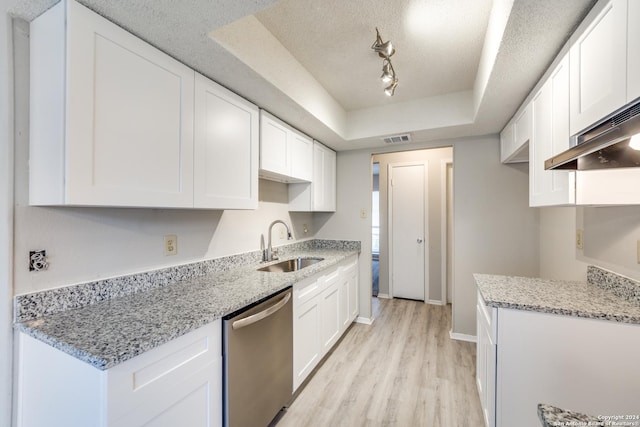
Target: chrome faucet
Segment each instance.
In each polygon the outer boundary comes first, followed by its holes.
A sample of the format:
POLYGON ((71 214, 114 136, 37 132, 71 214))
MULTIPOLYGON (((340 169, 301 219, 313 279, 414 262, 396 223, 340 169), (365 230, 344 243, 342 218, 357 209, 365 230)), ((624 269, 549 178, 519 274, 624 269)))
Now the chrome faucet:
POLYGON ((268 246, 266 250, 263 250, 263 261, 265 262, 279 259, 274 254, 272 248, 272 229, 275 224, 279 223, 283 224, 286 228, 287 232, 287 239, 290 240, 292 239, 292 235, 288 225, 284 221, 280 220, 274 220, 270 225, 268 229, 268 246))

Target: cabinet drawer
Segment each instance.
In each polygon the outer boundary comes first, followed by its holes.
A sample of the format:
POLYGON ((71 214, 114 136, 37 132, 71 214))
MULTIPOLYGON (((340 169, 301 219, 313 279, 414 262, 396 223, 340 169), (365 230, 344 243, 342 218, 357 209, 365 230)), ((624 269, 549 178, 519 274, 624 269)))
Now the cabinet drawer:
POLYGON ((151 401, 158 403, 175 394, 176 390, 180 389, 183 383, 193 377, 194 373, 201 371, 205 366, 209 366, 221 357, 221 320, 214 322, 114 367, 108 371, 108 419, 116 420, 151 401))
POLYGON ((294 306, 306 303, 320 293, 321 289, 322 281, 322 277, 316 275, 294 284, 293 289, 294 306))

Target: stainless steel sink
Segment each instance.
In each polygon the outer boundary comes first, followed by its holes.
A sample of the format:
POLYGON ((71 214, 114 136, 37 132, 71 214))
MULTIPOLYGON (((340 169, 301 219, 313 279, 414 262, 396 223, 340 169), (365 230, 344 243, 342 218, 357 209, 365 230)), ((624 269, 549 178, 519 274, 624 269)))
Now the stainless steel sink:
POLYGON ((299 257, 292 259, 286 260, 267 266, 258 269, 258 271, 273 272, 291 272, 299 270, 324 260, 324 258, 314 257, 299 257))

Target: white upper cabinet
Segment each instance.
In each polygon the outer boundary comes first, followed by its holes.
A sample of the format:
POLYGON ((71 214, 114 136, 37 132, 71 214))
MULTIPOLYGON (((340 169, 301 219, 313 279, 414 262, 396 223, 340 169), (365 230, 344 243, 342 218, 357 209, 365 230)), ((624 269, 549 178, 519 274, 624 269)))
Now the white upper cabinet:
POLYGON ((575 173, 563 170, 545 170, 544 165, 545 160, 569 148, 569 57, 565 55, 538 93, 533 97, 533 138, 529 148, 530 206, 535 207, 543 206, 570 205, 575 203, 575 173))
POLYGON ((256 209, 258 204, 258 177, 259 111, 256 106, 201 75, 196 74, 195 87, 195 134, 194 157, 194 208, 241 209, 256 209))
POLYGON ((313 149, 313 178, 311 184, 307 183, 289 184, 289 211, 313 211, 336 212, 336 153, 332 150, 314 140, 313 149))
POLYGON ((310 181, 313 179, 313 140, 299 133, 294 133, 291 141, 289 153, 290 153, 291 176, 299 180, 310 181))
POLYGON ((529 103, 523 110, 519 112, 512 122, 505 127, 501 134, 501 161, 504 163, 512 163, 527 162, 529 159, 529 152, 528 147, 532 133, 532 109, 529 103))
POLYGON ((284 176, 289 174, 290 168, 288 150, 288 130, 286 126, 274 117, 263 111, 260 111, 260 168, 261 176, 269 173, 284 176))
POLYGON ((260 176, 264 178, 282 182, 308 182, 312 180, 312 176, 313 140, 292 128, 267 112, 260 110, 260 176))
POLYGON ((502 163, 508 163, 510 157, 512 153, 512 148, 514 145, 515 129, 515 125, 513 122, 509 122, 505 127, 500 134, 501 160, 502 163))
POLYGON ((62 1, 31 23, 30 172, 30 205, 148 206, 153 207, 191 207, 193 203, 193 140, 194 72, 185 66, 74 1, 62 1))
POLYGON ((313 206, 315 211, 336 211, 336 153, 332 150, 319 143, 314 143, 313 160, 313 182, 312 180, 313 206))
POLYGON ((625 104, 627 99, 626 91, 627 71, 627 0, 612 0, 598 3, 585 20, 586 27, 581 26, 577 32, 578 36, 572 43, 570 51, 570 67, 571 71, 570 94, 571 103, 570 134, 573 135, 583 130, 625 104))
POLYGON ((640 96, 640 2, 636 0, 629 0, 628 7, 628 15, 627 62, 627 102, 631 102, 640 96))

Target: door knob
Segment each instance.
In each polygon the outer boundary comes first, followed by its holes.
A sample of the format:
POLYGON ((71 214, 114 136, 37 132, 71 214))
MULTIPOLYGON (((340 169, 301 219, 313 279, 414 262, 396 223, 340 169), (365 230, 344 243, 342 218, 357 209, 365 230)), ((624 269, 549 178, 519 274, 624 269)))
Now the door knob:
POLYGON ((417 243, 420 243, 418 244, 422 243, 423 239, 419 238, 417 239, 417 243))

